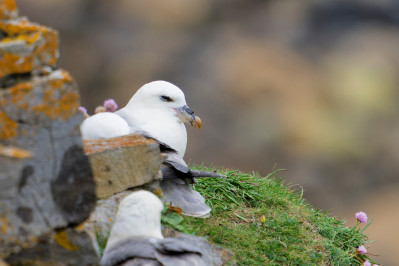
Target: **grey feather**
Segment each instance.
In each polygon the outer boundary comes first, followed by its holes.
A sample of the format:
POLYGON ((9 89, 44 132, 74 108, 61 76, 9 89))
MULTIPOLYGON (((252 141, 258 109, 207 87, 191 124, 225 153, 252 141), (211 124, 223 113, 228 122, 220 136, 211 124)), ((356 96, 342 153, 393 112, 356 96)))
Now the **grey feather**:
POLYGON ((198 192, 193 190, 186 184, 179 184, 173 181, 169 180, 163 180, 161 183, 161 188, 163 193, 162 202, 172 203, 172 205, 182 208, 183 214, 191 216, 204 218, 209 217, 210 211, 211 211, 210 207, 205 204, 205 199, 198 192))
POLYGON ((128 265, 163 265, 167 266, 192 265, 205 266, 201 250, 191 243, 187 243, 183 238, 153 239, 147 239, 131 238, 117 242, 110 248, 106 250, 101 260, 101 266, 128 265))
POLYGON ((119 241, 114 245, 106 249, 103 256, 101 260, 101 266, 108 266, 117 265, 131 258, 137 258, 155 260, 156 258, 155 254, 156 250, 154 245, 149 239, 141 238, 132 238, 134 239, 123 240, 119 241))

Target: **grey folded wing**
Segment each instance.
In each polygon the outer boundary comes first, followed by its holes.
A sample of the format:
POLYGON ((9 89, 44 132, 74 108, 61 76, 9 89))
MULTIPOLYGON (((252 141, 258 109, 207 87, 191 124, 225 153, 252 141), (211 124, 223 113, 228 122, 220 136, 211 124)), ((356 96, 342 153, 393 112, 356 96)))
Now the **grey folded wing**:
POLYGON ((173 266, 184 266, 188 265, 193 266, 206 266, 205 262, 203 258, 202 252, 195 244, 188 242, 181 238, 167 238, 157 242, 157 251, 156 255, 157 259, 162 265, 173 266))
POLYGON ((131 264, 132 265, 147 265, 147 264, 140 264, 144 262, 151 263, 156 263, 154 264, 148 264, 148 265, 159 265, 156 259, 156 249, 154 243, 150 239, 138 238, 132 238, 130 239, 122 240, 105 249, 103 256, 100 262, 101 266, 110 266, 119 265, 130 260, 130 263, 133 263, 133 260, 139 264, 131 264))
POLYGON ((185 241, 181 239, 167 238, 169 239, 148 239, 133 238, 117 242, 110 248, 105 250, 104 254, 101 260, 101 266, 130 265, 154 265, 177 266, 189 265, 198 266, 203 266, 207 265, 203 262, 201 251, 190 243, 185 243, 185 241))

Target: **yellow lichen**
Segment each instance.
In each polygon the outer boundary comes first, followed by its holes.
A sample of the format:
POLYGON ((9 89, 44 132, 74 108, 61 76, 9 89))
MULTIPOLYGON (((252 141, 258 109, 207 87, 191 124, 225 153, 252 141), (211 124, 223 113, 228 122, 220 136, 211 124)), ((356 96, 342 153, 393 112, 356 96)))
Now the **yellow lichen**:
POLYGON ((32 71, 33 69, 41 66, 42 64, 54 66, 57 62, 58 40, 58 32, 50 28, 33 23, 26 20, 11 20, 9 21, 0 21, 0 29, 6 32, 9 36, 1 40, 1 43, 4 43, 16 41, 22 41, 26 43, 26 46, 34 46, 34 50, 28 54, 14 54, 3 50, 2 56, 0 59, 0 78, 6 75, 14 73, 24 73, 32 71))
POLYGON ((17 136, 18 132, 17 133, 18 127, 18 123, 11 119, 6 113, 2 112, 0 112, 0 139, 6 140, 14 137, 17 136))
POLYGON ((73 229, 76 229, 78 231, 84 231, 85 229, 85 225, 86 224, 82 223, 80 224, 74 227, 76 228, 73 229))
POLYGON ((50 80, 47 85, 48 85, 44 90, 43 98, 41 103, 36 105, 32 107, 33 111, 44 114, 53 120, 60 118, 66 121, 69 117, 77 112, 79 105, 79 95, 77 91, 63 92, 64 88, 63 88, 65 81, 62 79, 58 79, 54 80, 50 80), (61 91, 61 97, 59 98, 54 95, 56 91, 61 91))
POLYGON ((5 235, 7 231, 8 227, 7 226, 8 221, 7 217, 3 217, 0 219, 1 221, 1 229, 2 235, 5 235))
POLYGON ((23 149, 22 149, 15 147, 6 146, 0 145, 0 155, 1 155, 13 158, 23 159, 27 158, 32 157, 32 155, 30 151, 23 149))
POLYGON ((68 237, 65 231, 59 231, 61 232, 57 232, 54 237, 57 243, 64 248, 71 251, 76 251, 80 249, 80 247, 75 245, 69 241, 68 237))
POLYGON ((28 45, 32 45, 34 43, 40 38, 41 34, 40 32, 36 32, 32 33, 24 33, 16 36, 3 38, 1 41, 3 43, 8 43, 18 41, 22 41, 28 44, 28 45))
POLYGON ((33 56, 32 54, 24 55, 15 55, 17 54, 4 53, 0 61, 0 78, 9 74, 16 73, 24 73, 29 72, 32 70, 33 66, 33 56))
POLYGON ((0 19, 2 19, 7 18, 11 16, 15 16, 17 13, 17 6, 15 2, 15 0, 2 0, 0 4, 0 19))
POLYGON ((0 29, 5 32, 10 36, 26 33, 35 32, 43 32, 45 33, 50 31, 54 31, 54 30, 48 27, 35 23, 31 22, 24 18, 17 20, 10 20, 0 21, 0 29))
POLYGON ((29 106, 28 98, 27 100, 26 97, 31 91, 33 87, 34 86, 30 83, 26 82, 22 82, 10 88, 9 89, 11 97, 11 102, 17 106, 18 108, 27 110, 29 106))

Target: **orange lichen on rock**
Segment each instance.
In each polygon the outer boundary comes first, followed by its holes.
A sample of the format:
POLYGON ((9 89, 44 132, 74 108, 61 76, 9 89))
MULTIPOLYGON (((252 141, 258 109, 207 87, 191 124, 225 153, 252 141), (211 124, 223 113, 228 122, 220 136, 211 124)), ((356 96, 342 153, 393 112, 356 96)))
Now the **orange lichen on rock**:
POLYGON ((57 232, 54 237, 57 243, 64 248, 71 251, 76 251, 80 249, 79 246, 77 246, 70 242, 70 240, 69 240, 66 232, 64 231, 59 231, 61 232, 57 232))
POLYGON ((15 147, 8 146, 4 146, 0 145, 0 155, 8 157, 13 158, 23 159, 32 157, 32 155, 30 151, 23 149, 15 147))
POLYGON ((6 140, 14 137, 17 136, 18 132, 18 123, 11 119, 6 113, 2 112, 0 112, 0 139, 6 140))
POLYGON ((11 101, 13 105, 14 104, 19 108, 28 109, 29 105, 28 99, 26 99, 27 94, 29 94, 34 86, 32 84, 27 82, 22 82, 24 83, 19 83, 9 89, 11 97, 11 101))
POLYGON ((4 19, 13 17, 17 16, 18 12, 17 6, 15 0, 0 0, 0 19, 4 19))
POLYGON ((1 223, 1 228, 0 226, 2 234, 3 235, 5 235, 7 232, 7 227, 8 229, 7 223, 8 225, 8 221, 7 217, 3 217, 0 219, 1 223))
POLYGON ((54 29, 32 22, 23 17, 17 19, 0 21, 0 29, 4 32, 10 37, 11 36, 18 35, 26 33, 39 32, 49 32, 51 31, 56 32, 54 29))
POLYGON ((74 90, 69 91, 65 91, 62 89, 66 82, 70 81, 70 76, 65 76, 69 79, 59 79, 49 80, 47 85, 43 89, 43 95, 42 102, 32 107, 33 111, 39 113, 44 114, 53 120, 60 118, 66 121, 69 117, 77 112, 79 105, 79 101, 80 97, 78 91, 74 90))
POLYGON ((29 54, 24 56, 13 54, 5 53, 0 60, 0 78, 13 73, 23 73, 30 72, 33 68, 33 55, 29 54))
POLYGON ((91 140, 84 140, 84 150, 86 154, 91 154, 101 152, 110 149, 121 147, 133 146, 151 144, 155 143, 154 141, 146 139, 140 135, 134 134, 129 135, 107 139, 91 140))
POLYGON ((23 18, 21 19, 6 20, 0 21, 0 30, 5 32, 8 36, 0 41, 0 50, 1 54, 0 61, 0 78, 7 75, 17 73, 25 73, 37 69, 41 69, 44 65, 55 66, 58 56, 58 32, 54 29, 30 22, 23 18), (11 49, 13 43, 20 45, 18 49, 11 49))

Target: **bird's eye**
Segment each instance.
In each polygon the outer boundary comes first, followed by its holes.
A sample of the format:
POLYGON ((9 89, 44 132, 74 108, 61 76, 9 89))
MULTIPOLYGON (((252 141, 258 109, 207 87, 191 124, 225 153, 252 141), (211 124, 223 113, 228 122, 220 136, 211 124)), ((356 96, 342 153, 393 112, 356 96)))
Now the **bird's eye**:
POLYGON ((167 102, 173 102, 174 100, 168 96, 160 96, 161 100, 167 102))

